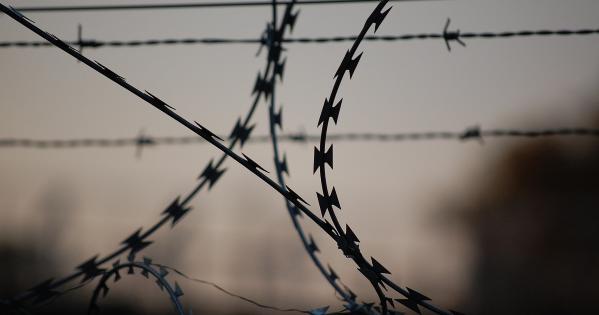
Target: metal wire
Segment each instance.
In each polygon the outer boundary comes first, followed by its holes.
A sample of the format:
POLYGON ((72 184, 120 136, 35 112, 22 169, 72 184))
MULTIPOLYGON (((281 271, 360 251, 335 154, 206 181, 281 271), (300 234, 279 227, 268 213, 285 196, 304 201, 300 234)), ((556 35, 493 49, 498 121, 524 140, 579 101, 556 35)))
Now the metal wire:
MULTIPOLYGON (((599 137, 599 129, 591 128, 564 128, 529 130, 519 129, 488 129, 468 128, 461 132, 447 131, 435 131, 392 133, 345 133, 329 134, 327 138, 334 141, 357 142, 397 142, 455 140, 483 140, 489 138, 541 138, 565 136, 588 137, 592 138, 599 137)), ((201 138, 188 136, 174 137, 154 137, 146 135, 142 135, 134 138, 99 138, 77 139, 38 139, 8 138, 0 139, 0 148, 63 149, 90 148, 146 147, 177 145, 206 144, 205 140, 201 138)), ((310 134, 300 132, 277 135, 277 140, 294 143, 312 143, 320 140, 320 135, 310 134)), ((247 139, 244 143, 251 144, 269 143, 270 135, 258 135, 247 139)))
MULTIPOLYGON (((334 186, 330 185, 326 172, 327 166, 333 169, 333 145, 327 146, 329 125, 331 120, 337 124, 343 98, 337 97, 344 78, 351 79, 364 53, 357 54, 358 49, 367 33, 372 28, 375 33, 385 19, 391 8, 386 8, 388 0, 381 0, 366 20, 358 36, 344 56, 334 76, 334 82, 329 95, 325 100, 317 124, 321 129, 319 145, 314 147, 314 174, 318 171, 322 189, 316 194, 323 219, 328 215, 332 222, 331 228, 335 231, 337 245, 346 257, 352 260, 376 293, 380 302, 380 312, 385 315, 394 311, 394 300, 420 314, 419 305, 438 315, 450 315, 454 312, 444 310, 434 305, 429 298, 411 289, 401 287, 384 275, 392 273, 387 269, 372 256, 369 261, 364 255, 359 245, 359 239, 348 224, 343 228, 339 221, 336 211, 342 208, 334 186), (400 294, 405 299, 392 299, 393 290, 395 294, 400 294), (388 288, 392 288, 392 292, 388 292, 388 288)), ((444 29, 449 27, 449 19, 444 29)))
MULTIPOLYGON (((26 7, 19 7, 15 9, 22 12, 62 12, 85 11, 104 11, 127 10, 181 9, 190 8, 228 8, 247 7, 268 6, 272 5, 271 1, 238 1, 236 2, 215 2, 193 3, 148 4, 132 4, 110 5, 69 6, 48 6, 26 7)), ((349 4, 356 3, 373 3, 378 0, 305 0, 301 1, 297 1, 296 4, 305 5, 349 4)), ((446 0, 390 0, 396 2, 414 2, 437 1, 448 1, 446 0)), ((292 1, 281 1, 276 5, 287 5, 292 1)))
MULTIPOLYGON (((536 37, 565 37, 599 35, 599 29, 583 28, 584 29, 536 30, 524 30, 489 32, 472 32, 456 33, 457 31, 448 31, 444 33, 425 33, 371 36, 364 36, 364 41, 389 42, 431 40, 442 40, 448 43, 454 41, 461 41, 465 46, 464 39, 500 39, 521 37, 525 38, 536 37)), ((130 47, 157 46, 190 45, 202 45, 254 44, 266 45, 266 38, 167 38, 163 39, 129 40, 108 40, 82 39, 66 42, 70 45, 81 48, 90 48, 97 49, 111 47, 115 48, 130 47)), ((320 44, 350 42, 355 40, 357 36, 333 36, 331 37, 302 37, 281 39, 284 44, 320 44)), ((46 41, 6 41, 0 43, 0 48, 33 48, 50 47, 54 45, 46 41)))

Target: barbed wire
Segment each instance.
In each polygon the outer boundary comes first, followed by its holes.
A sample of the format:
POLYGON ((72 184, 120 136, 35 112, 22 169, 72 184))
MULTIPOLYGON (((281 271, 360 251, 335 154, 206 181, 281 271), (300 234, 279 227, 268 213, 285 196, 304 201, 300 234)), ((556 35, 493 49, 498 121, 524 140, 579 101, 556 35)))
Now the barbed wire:
MULTIPOLYGON (((192 8, 230 8, 247 7, 268 6, 272 5, 271 1, 238 1, 236 2, 214 2, 192 3, 178 3, 156 4, 131 4, 109 5, 68 6, 49 6, 27 7, 19 7, 15 9, 22 12, 35 12, 39 13, 44 12, 95 11, 135 10, 177 9, 192 8)), ((372 3, 378 0, 302 0, 294 3, 301 5, 319 5, 342 4, 372 3)), ((396 2, 414 2, 437 1, 447 1, 445 0, 390 0, 396 2)), ((287 5, 294 1, 281 1, 275 5, 287 5)))
MULTIPOLYGON (((377 30, 390 9, 382 12, 389 0, 382 0, 377 6, 365 23, 359 36, 345 56, 335 75, 336 79, 331 95, 325 101, 319 124, 323 123, 320 145, 321 149, 315 148, 315 171, 321 168, 321 180, 323 188, 323 195, 317 194, 323 217, 327 211, 333 222, 332 226, 328 221, 321 219, 304 205, 308 203, 288 186, 282 187, 262 172, 268 172, 244 153, 242 157, 222 144, 217 136, 199 123, 193 124, 174 112, 174 108, 147 91, 145 93, 128 83, 120 76, 104 66, 88 59, 53 35, 47 33, 38 28, 18 12, 0 5, 0 9, 25 26, 101 74, 137 96, 205 139, 224 153, 231 157, 274 189, 314 222, 328 235, 335 241, 344 254, 358 265, 358 269, 371 283, 380 299, 380 305, 383 314, 389 314, 388 305, 394 306, 393 299, 382 292, 382 288, 389 287, 407 298, 394 300, 419 313, 418 305, 424 307, 437 314, 458 314, 452 311, 444 311, 429 303, 429 298, 416 291, 409 288, 403 289, 383 275, 391 273, 376 260, 372 258, 370 264, 363 256, 358 245, 359 240, 353 231, 347 225, 345 231, 341 227, 333 211, 333 206, 340 208, 334 188, 329 195, 326 179, 325 164, 333 165, 332 146, 325 152, 326 138, 326 127, 331 117, 336 123, 342 101, 336 102, 335 97, 346 71, 352 76, 362 55, 354 56, 363 37, 372 26, 377 30)), ((151 242, 140 237, 141 229, 124 242, 125 249, 134 253, 148 246, 151 242)), ((166 211, 174 221, 189 210, 180 208, 177 199, 173 204, 173 212, 166 211)), ((95 257, 85 264, 96 268, 97 264, 95 257)), ((93 269, 80 267, 86 276, 93 269)), ((51 286, 52 281, 48 281, 45 287, 51 286)), ((353 312, 357 309, 347 308, 353 312)))
MULTIPOLYGON (((535 37, 561 37, 580 36, 599 35, 599 28, 595 29, 589 28, 548 30, 550 29, 505 31, 463 32, 459 30, 449 30, 451 19, 447 19, 446 25, 441 33, 423 33, 392 35, 364 36, 363 41, 390 42, 428 40, 443 40, 450 51, 451 43, 455 42, 465 47, 467 39, 501 39, 522 37, 526 38, 535 37)), ((85 48, 99 49, 109 47, 130 47, 174 45, 195 45, 202 44, 211 45, 234 44, 255 44, 266 45, 268 40, 264 37, 260 38, 177 38, 134 40, 107 40, 85 39, 81 38, 81 32, 79 28, 79 40, 66 42, 72 46, 78 46, 80 51, 85 48)), ((356 36, 333 36, 331 37, 307 37, 287 38, 280 40, 287 44, 319 44, 349 42, 357 40, 356 36)), ((6 41, 0 43, 0 48, 37 48, 54 46, 50 43, 39 41, 6 41)))
MULTIPOLYGON (((483 140, 489 138, 535 138, 558 137, 599 137, 599 128, 564 128, 529 130, 519 129, 481 129, 477 127, 470 127, 461 132, 441 131, 408 132, 402 133, 380 133, 358 132, 329 134, 327 138, 333 141, 344 142, 399 142, 422 141, 451 140, 483 140)), ((177 145, 206 144, 204 139, 190 136, 170 137, 154 137, 147 135, 141 135, 137 137, 123 138, 99 138, 77 139, 36 139, 14 138, 0 138, 0 148, 13 148, 17 147, 39 149, 70 149, 94 147, 98 148, 131 147, 147 147, 177 145)), ((305 143, 316 142, 320 140, 320 135, 299 132, 276 135, 278 141, 297 143, 305 143)), ((271 141, 271 135, 257 135, 249 138, 244 143, 251 144, 267 143, 271 141)))

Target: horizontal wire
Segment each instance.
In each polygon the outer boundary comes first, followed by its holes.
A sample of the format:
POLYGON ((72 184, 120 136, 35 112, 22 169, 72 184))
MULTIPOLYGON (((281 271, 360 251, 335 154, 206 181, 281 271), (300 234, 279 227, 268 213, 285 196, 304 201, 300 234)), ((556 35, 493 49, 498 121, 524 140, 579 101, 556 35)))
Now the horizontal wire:
MULTIPOLYGON (((193 3, 150 4, 131 4, 109 5, 68 6, 48 6, 26 7, 19 7, 14 9, 23 12, 51 12, 94 11, 136 10, 159 9, 173 9, 196 8, 210 8, 243 7, 272 6, 272 1, 238 1, 236 2, 215 2, 193 3)), ((367 3, 374 3, 379 0, 305 0, 301 1, 296 1, 294 5, 315 5, 338 4, 367 3)), ((436 1, 447 1, 445 0, 390 0, 396 2, 413 2, 436 1)), ((281 1, 276 5, 287 5, 291 1, 281 1)))
MULTIPOLYGON (((476 128, 470 128, 460 132, 441 131, 400 133, 341 133, 329 135, 328 138, 335 141, 399 142, 408 141, 443 140, 470 140, 475 139, 482 140, 486 138, 535 138, 561 136, 599 137, 599 129, 589 128, 567 128, 536 130, 496 129, 483 130, 476 128)), ((0 148, 6 148, 17 147, 43 149, 63 149, 89 147, 119 147, 134 146, 139 147, 165 145, 182 145, 207 143, 204 139, 192 136, 170 137, 153 137, 144 135, 133 138, 53 139, 48 140, 15 138, 0 138, 0 148)), ((278 141, 297 142, 318 142, 320 135, 309 135, 305 133, 291 133, 278 136, 278 141)), ((248 138, 247 143, 266 143, 271 140, 267 134, 248 138)))
POLYGON ((292 312, 305 313, 310 314, 310 310, 304 310, 293 308, 282 308, 274 306, 267 305, 262 303, 232 292, 213 282, 205 280, 192 277, 177 269, 166 265, 160 264, 152 264, 155 266, 169 270, 190 281, 199 283, 210 286, 227 295, 249 303, 254 305, 260 308, 278 311, 281 312, 292 312))
MULTIPOLYGON (((595 35, 599 34, 599 29, 594 29, 586 28, 584 29, 538 30, 527 30, 496 32, 468 32, 456 34, 454 39, 448 38, 449 33, 428 33, 374 36, 366 36, 363 40, 370 41, 376 41, 387 42, 421 40, 441 39, 446 40, 469 39, 492 39, 522 37, 547 37, 554 36, 558 37, 595 35)), ((163 39, 131 40, 103 40, 85 39, 67 42, 70 45, 82 48, 127 47, 173 45, 192 45, 203 44, 210 45, 233 44, 266 44, 266 39, 262 38, 167 38, 163 39)), ((290 44, 319 44, 345 42, 355 40, 357 36, 335 36, 331 37, 309 37, 287 38, 281 41, 290 44)), ((7 41, 5 42, 0 42, 0 48, 19 47, 49 47, 54 45, 46 41, 7 41)))

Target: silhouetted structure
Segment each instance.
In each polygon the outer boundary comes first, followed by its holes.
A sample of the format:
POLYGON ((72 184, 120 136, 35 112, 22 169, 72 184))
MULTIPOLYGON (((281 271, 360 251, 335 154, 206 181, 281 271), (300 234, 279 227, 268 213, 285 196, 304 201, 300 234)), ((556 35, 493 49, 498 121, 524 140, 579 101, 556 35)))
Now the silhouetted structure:
POLYGON ((507 151, 484 180, 485 184, 472 209, 467 210, 467 220, 476 251, 474 274, 469 300, 471 305, 463 308, 473 314, 599 314, 598 296, 599 230, 599 143, 595 140, 576 142, 562 142, 557 141, 527 142, 507 151))

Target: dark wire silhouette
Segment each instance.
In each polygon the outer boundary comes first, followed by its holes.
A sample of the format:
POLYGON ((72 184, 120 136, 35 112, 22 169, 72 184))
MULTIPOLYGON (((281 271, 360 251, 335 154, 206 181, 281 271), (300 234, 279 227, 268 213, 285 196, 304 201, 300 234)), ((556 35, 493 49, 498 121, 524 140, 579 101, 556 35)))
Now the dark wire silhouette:
POLYGON ((110 289, 108 283, 111 279, 115 282, 121 279, 120 271, 126 269, 128 270, 127 274, 134 274, 134 269, 140 269, 143 276, 147 278, 153 277, 161 291, 169 295, 172 304, 175 310, 178 315, 185 315, 187 314, 179 298, 185 294, 176 281, 172 285, 167 278, 169 272, 160 266, 159 269, 155 269, 150 258, 144 257, 142 261, 136 262, 131 255, 128 262, 121 263, 120 261, 116 261, 110 269, 96 269, 97 275, 93 276, 100 278, 93 292, 88 309, 88 314, 98 313, 100 309, 98 302, 101 297, 106 297, 110 289))
MULTIPOLYGON (((313 173, 318 172, 321 184, 321 188, 317 195, 322 218, 332 219, 330 227, 334 232, 337 246, 347 258, 352 260, 359 271, 370 284, 379 299, 379 305, 374 307, 383 315, 395 313, 395 301, 421 315, 420 307, 426 308, 434 314, 443 315, 455 315, 457 312, 444 310, 433 304, 430 299, 423 294, 407 287, 402 287, 384 275, 392 273, 373 257, 367 258, 360 247, 360 239, 347 223, 343 229, 337 214, 342 208, 336 189, 329 181, 331 176, 327 176, 327 165, 332 171, 334 163, 334 155, 333 144, 328 144, 328 132, 331 120, 337 124, 342 104, 343 98, 338 95, 344 78, 351 79, 364 53, 358 51, 363 39, 371 28, 376 32, 385 19, 392 7, 387 7, 388 0, 381 0, 377 6, 370 14, 356 39, 345 53, 334 76, 334 82, 329 94, 324 101, 317 124, 321 131, 321 136, 318 145, 314 147, 314 162, 313 173), (398 294, 404 298, 392 298, 398 294)), ((363 161, 364 167, 368 167, 367 161, 363 161)), ((448 29, 449 19, 444 28, 448 29)))
MULTIPOLYGON (((312 236, 306 233, 303 226, 300 222, 300 212, 287 200, 283 200, 291 221, 292 225, 298 236, 306 252, 315 266, 332 288, 337 296, 339 296, 345 303, 344 307, 349 310, 361 308, 355 301, 354 295, 348 287, 341 285, 341 281, 330 265, 326 269, 324 263, 317 255, 318 249, 312 236)), ((290 176, 289 168, 286 155, 281 155, 277 140, 277 128, 283 130, 283 108, 279 107, 278 113, 277 110, 276 98, 277 82, 276 77, 273 77, 270 84, 271 88, 271 94, 270 105, 268 109, 269 133, 272 144, 274 168, 278 184, 282 187, 288 187, 286 184, 285 175, 290 176)), ((269 36, 268 44, 272 47, 283 47, 282 36, 269 36)), ((277 16, 277 0, 272 0, 273 24, 276 24, 277 16)), ((311 315, 316 315, 328 311, 328 307, 312 310, 311 315)), ((367 311, 363 315, 379 315, 375 312, 367 311)), ((299 11, 293 15, 292 19, 296 20, 299 11)), ((285 16, 290 16, 286 11, 285 16)))
MULTIPOLYGON (((229 8, 246 7, 269 6, 273 5, 271 1, 238 1, 236 2, 215 2, 193 3, 140 4, 101 5, 75 6, 57 6, 17 7, 16 10, 23 12, 52 12, 87 11, 104 11, 127 10, 184 9, 187 8, 229 8)), ((294 4, 305 5, 349 4, 356 3, 374 3, 378 0, 305 0, 301 1, 296 1, 294 4)), ((437 1, 448 1, 446 0, 390 0, 396 2, 414 2, 437 1)), ((275 5, 288 5, 292 1, 281 1, 275 5)))
MULTIPOLYGON (((589 137, 599 137, 599 129, 589 128, 564 128, 529 130, 519 129, 490 129, 468 128, 461 132, 443 131, 410 132, 400 133, 375 133, 361 132, 329 134, 327 138, 334 141, 363 142, 400 142, 446 140, 483 140, 489 138, 540 138, 564 136, 589 137)), ((204 139, 190 136, 172 137, 154 137, 147 135, 141 135, 137 137, 123 138, 98 138, 76 139, 50 139, 0 138, 0 148, 18 148, 16 147, 39 149, 68 149, 92 147, 101 148, 128 147, 148 147, 168 145, 180 145, 203 144, 207 143, 204 139)), ((283 134, 277 136, 278 141, 282 141, 294 143, 312 143, 320 140, 320 135, 299 132, 283 134)), ((257 135, 247 139, 245 143, 250 144, 267 143, 271 140, 269 135, 257 135)))
POLYGON ((238 294, 232 292, 228 290, 213 282, 201 279, 196 278, 189 276, 183 272, 175 268, 171 267, 161 264, 153 264, 154 266, 168 270, 169 270, 190 281, 199 283, 210 286, 222 292, 227 295, 244 301, 264 309, 274 310, 282 312, 289 312, 310 313, 310 311, 293 308, 281 308, 264 304, 238 294))
MULTIPOLYGON (((195 126, 180 116, 174 113, 171 107, 167 104, 148 92, 144 93, 129 84, 121 77, 99 63, 94 63, 69 47, 55 37, 36 28, 17 12, 12 12, 0 7, 13 18, 64 50, 81 61, 128 90, 187 127, 237 161, 277 191, 320 226, 333 240, 337 241, 339 247, 348 257, 355 258, 359 255, 361 261, 356 261, 362 273, 378 288, 383 282, 397 292, 405 296, 408 300, 394 299, 405 306, 409 307, 421 305, 438 314, 450 314, 433 306, 425 296, 408 288, 407 291, 389 280, 381 274, 389 273, 385 268, 372 258, 372 265, 365 260, 356 245, 342 242, 360 242, 347 226, 345 233, 336 221, 332 207, 335 204, 332 199, 334 190, 329 194, 326 185, 326 177, 322 175, 325 209, 323 216, 328 211, 335 222, 334 229, 327 221, 323 221, 312 213, 308 208, 300 202, 304 200, 289 188, 283 188, 259 171, 261 167, 247 156, 241 157, 213 138, 219 138, 199 124, 195 126)), ((321 151, 315 151, 315 172, 320 166, 322 174, 326 163, 332 167, 332 147, 325 152, 324 147, 327 139, 326 126, 331 117, 336 123, 340 106, 340 102, 333 107, 336 92, 346 71, 352 75, 359 61, 361 54, 354 58, 357 48, 365 33, 371 26, 375 26, 375 32, 388 11, 384 12, 382 10, 387 1, 381 1, 366 23, 361 34, 346 55, 336 75, 337 79, 331 97, 326 101, 321 118, 324 123, 321 139, 321 151)), ((140 230, 129 239, 124 242, 126 248, 136 252, 150 243, 139 235, 140 230)), ((380 295, 383 313, 387 313, 386 304, 393 304, 391 299, 380 295)), ((445 39, 450 38, 462 44, 459 40, 459 36, 449 35, 445 39)), ((98 265, 94 258, 90 263, 95 269, 98 265)), ((465 138, 476 137, 467 134, 465 138)), ((175 209, 179 211, 184 209, 175 209)))
MULTIPOLYGON (((581 29, 537 30, 525 30, 490 32, 462 32, 448 30, 447 26, 442 33, 427 33, 392 35, 379 35, 365 36, 363 40, 367 41, 386 42, 432 40, 443 40, 450 51, 451 49, 450 42, 456 42, 465 47, 467 39, 493 39, 543 37, 565 37, 599 35, 599 29, 585 28, 581 29)), ((107 40, 83 39, 79 30, 79 40, 67 42, 68 45, 79 47, 79 49, 88 48, 97 49, 111 47, 115 48, 130 47, 159 46, 188 45, 217 45, 236 44, 267 45, 267 38, 176 38, 133 40, 107 40)), ((322 44, 354 41, 356 36, 332 36, 327 37, 298 37, 281 39, 284 44, 322 44)), ((50 47, 54 45, 46 41, 6 41, 0 43, 0 48, 33 48, 50 47)))

